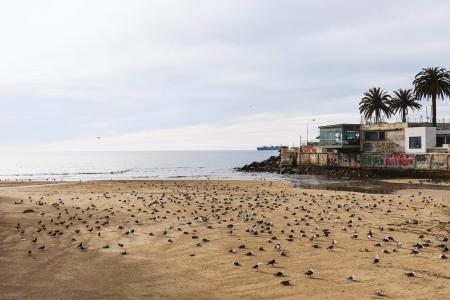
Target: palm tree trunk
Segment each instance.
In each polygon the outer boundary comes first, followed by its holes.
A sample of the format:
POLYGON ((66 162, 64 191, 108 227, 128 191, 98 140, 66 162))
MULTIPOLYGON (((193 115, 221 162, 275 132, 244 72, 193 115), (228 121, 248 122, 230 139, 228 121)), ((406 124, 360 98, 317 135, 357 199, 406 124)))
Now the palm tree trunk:
POLYGON ((436 110, 436 94, 433 94, 432 99, 432 126, 435 127, 436 127, 436 116, 437 118, 436 110))
POLYGON ((406 123, 406 112, 405 108, 403 108, 402 113, 402 122, 405 123, 406 123))

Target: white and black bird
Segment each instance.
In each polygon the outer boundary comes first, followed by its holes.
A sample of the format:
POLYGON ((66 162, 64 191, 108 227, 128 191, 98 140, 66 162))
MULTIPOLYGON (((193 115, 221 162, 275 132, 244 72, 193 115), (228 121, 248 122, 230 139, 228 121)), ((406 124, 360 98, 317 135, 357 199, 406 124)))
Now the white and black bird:
POLYGON ((350 276, 349 277, 348 275, 347 280, 352 281, 357 281, 357 280, 356 276, 352 275, 350 276))
POLYGON ((378 296, 383 297, 385 296, 385 294, 383 290, 377 290, 376 293, 378 296))
POLYGON ((375 255, 373 258, 373 264, 376 264, 380 262, 380 259, 378 255, 375 255))
POLYGON ((256 269, 258 271, 261 269, 262 265, 262 263, 258 263, 252 267, 254 268, 252 269, 256 269))
POLYGON ((311 268, 305 272, 304 273, 305 275, 311 277, 313 276, 315 272, 314 269, 311 268))

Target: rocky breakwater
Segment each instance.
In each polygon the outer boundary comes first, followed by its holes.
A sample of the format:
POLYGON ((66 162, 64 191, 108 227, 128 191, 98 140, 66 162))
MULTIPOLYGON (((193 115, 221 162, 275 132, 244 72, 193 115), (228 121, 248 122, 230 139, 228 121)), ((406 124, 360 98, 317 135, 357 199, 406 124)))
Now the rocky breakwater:
POLYGON ((272 156, 267 159, 263 161, 259 162, 255 161, 249 164, 242 167, 236 168, 237 171, 246 172, 263 172, 280 173, 281 170, 280 165, 280 157, 278 156, 272 156))

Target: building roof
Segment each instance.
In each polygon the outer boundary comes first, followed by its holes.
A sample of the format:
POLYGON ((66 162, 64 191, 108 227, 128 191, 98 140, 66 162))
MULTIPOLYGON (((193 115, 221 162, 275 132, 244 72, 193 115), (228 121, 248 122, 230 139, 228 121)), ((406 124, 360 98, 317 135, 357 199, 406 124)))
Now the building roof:
POLYGON ((340 123, 342 124, 337 124, 329 125, 319 126, 319 128, 326 128, 343 127, 360 127, 360 124, 354 124, 344 123, 340 123))

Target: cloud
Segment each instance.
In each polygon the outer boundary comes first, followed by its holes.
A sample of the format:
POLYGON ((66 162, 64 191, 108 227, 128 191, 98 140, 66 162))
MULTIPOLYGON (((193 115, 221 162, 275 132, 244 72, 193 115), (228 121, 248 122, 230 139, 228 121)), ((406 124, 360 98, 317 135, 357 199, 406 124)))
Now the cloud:
MULTIPOLYGON (((0 14, 0 34, 2 41, 0 52, 0 103, 2 110, 0 121, 1 147, 24 147, 70 140, 82 140, 91 136, 135 136, 136 143, 141 132, 182 132, 188 128, 191 136, 197 131, 214 136, 209 130, 222 130, 218 124, 229 124, 253 115, 306 118, 333 115, 358 115, 357 105, 363 92, 376 85, 391 90, 410 87, 413 77, 422 67, 435 65, 450 68, 448 61, 450 42, 446 37, 450 24, 445 12, 450 10, 449 1, 344 1, 216 1, 127 1, 81 1, 66 1, 11 1, 3 5, 0 14)), ((262 129, 283 131, 284 120, 269 123, 260 122, 262 129)), ((450 118, 450 100, 439 103, 438 115, 450 118)), ((173 143, 174 147, 192 148, 199 144, 198 139, 184 140, 183 144, 173 143)), ((252 147, 265 143, 266 136, 262 130, 259 135, 255 132, 252 147)), ((235 139, 226 145, 242 149, 241 141, 235 139)))

